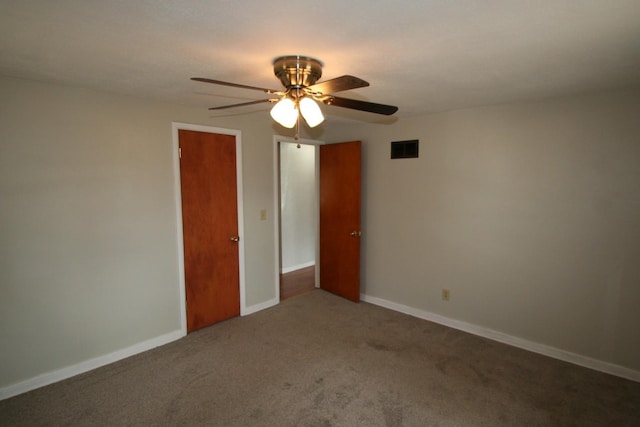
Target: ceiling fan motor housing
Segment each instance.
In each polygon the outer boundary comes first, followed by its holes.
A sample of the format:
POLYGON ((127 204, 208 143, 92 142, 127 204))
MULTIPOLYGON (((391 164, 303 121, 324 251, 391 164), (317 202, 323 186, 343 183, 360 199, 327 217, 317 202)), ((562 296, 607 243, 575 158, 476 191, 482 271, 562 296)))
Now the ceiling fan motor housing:
POLYGON ((316 59, 308 57, 298 56, 283 56, 275 59, 273 63, 274 67, 274 72, 281 82, 287 89, 296 88, 302 88, 313 85, 319 80, 322 74, 322 63, 316 59))

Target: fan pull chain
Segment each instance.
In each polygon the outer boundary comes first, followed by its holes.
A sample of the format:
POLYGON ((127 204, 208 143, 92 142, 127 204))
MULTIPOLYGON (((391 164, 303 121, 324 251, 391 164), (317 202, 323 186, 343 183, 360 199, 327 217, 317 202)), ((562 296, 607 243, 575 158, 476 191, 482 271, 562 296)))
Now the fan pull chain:
MULTIPOLYGON (((300 124, 300 113, 299 108, 300 92, 300 88, 296 86, 296 96, 295 100, 297 113, 296 128, 296 132, 294 138, 297 141, 299 138, 300 130, 299 132, 300 124)), ((296 82, 300 82, 301 76, 301 71, 300 69, 296 69, 296 82)))

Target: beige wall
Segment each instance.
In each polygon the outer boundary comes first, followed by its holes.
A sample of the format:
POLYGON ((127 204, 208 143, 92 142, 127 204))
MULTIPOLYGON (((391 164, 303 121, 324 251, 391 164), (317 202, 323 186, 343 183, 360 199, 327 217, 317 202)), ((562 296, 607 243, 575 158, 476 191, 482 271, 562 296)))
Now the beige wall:
POLYGON ((332 125, 326 141, 362 139, 364 144, 363 290, 367 295, 466 322, 540 344, 640 371, 640 159, 640 93, 623 91, 568 97, 543 101, 464 110, 398 121, 392 125, 332 125), (420 159, 389 160, 390 141, 420 139, 420 159), (451 290, 451 300, 445 303, 441 298, 442 287, 451 290))
MULTIPOLYGON (((479 108, 402 120, 393 125, 329 122, 311 136, 325 141, 364 140, 363 289, 366 294, 640 371, 640 309, 640 141, 640 93, 612 92, 513 105, 479 108), (420 138, 420 159, 389 161, 389 141, 420 138), (451 302, 440 301, 440 289, 451 289, 451 302)), ((242 130, 247 306, 258 306, 275 299, 273 135, 282 133, 265 112, 215 120, 204 110, 0 77, 0 248, 0 345, 0 388, 179 331, 177 244, 171 123, 175 121, 242 130), (267 222, 259 220, 260 209, 268 210, 267 222)))
POLYGON ((241 119, 212 120, 206 109, 186 108, 90 91, 0 77, 0 204, 0 272, 0 388, 139 344, 180 330, 177 228, 174 186, 172 121, 241 129, 243 142, 246 275, 246 306, 256 305, 275 298, 273 226, 273 124, 267 113, 243 115, 241 119), (268 221, 259 221, 259 209, 268 209, 268 221))

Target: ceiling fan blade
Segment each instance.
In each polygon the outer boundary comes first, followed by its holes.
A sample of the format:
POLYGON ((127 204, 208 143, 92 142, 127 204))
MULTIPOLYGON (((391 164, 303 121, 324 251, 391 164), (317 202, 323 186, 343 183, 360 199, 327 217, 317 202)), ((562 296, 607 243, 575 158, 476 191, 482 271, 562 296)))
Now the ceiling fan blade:
POLYGON ((393 115, 398 109, 398 107, 394 106, 351 99, 332 96, 330 96, 321 102, 330 105, 352 109, 386 115, 393 115))
POLYGON ((279 101, 279 99, 263 99, 261 100, 251 101, 247 102, 229 105, 208 108, 208 110, 218 110, 231 108, 251 105, 269 102, 272 103, 279 101))
POLYGON ((315 93, 319 92, 323 94, 327 94, 363 87, 369 86, 369 83, 359 78, 349 75, 344 75, 339 77, 315 84, 306 88, 306 90, 309 90, 315 93))
POLYGON ((282 94, 283 92, 277 90, 269 89, 264 88, 233 83, 222 81, 206 78, 196 77, 192 77, 191 80, 202 82, 228 86, 253 90, 258 90, 266 93, 273 94, 282 94))

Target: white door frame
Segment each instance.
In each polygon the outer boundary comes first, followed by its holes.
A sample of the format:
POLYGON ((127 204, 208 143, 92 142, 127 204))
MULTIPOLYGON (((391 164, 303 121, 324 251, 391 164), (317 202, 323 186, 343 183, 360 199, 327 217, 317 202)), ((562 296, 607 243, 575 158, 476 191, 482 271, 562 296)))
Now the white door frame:
MULTIPOLYGON (((275 273, 274 277, 276 301, 280 302, 280 256, 281 252, 280 235, 280 183, 279 181, 280 169, 279 142, 297 143, 309 145, 314 145, 316 153, 315 162, 316 178, 315 176, 317 198, 319 198, 319 146, 326 143, 320 140, 305 139, 301 138, 297 139, 279 135, 273 135, 273 159, 274 163, 273 168, 274 208, 274 243, 275 265, 274 269, 275 273)), ((319 235, 316 236, 315 265, 319 267, 319 235)), ((315 279, 316 287, 319 287, 319 268, 315 269, 315 279)), ((319 233, 319 216, 316 226, 316 233, 319 233)), ((316 199, 317 210, 319 210, 319 203, 316 199)))
POLYGON ((241 239, 238 243, 239 273, 240 315, 248 314, 246 309, 245 286, 245 260, 244 237, 242 167, 242 150, 241 131, 202 125, 197 125, 185 123, 172 122, 173 144, 174 188, 176 210, 177 254, 179 282, 179 299, 181 330, 183 336, 187 334, 185 274, 184 265, 184 251, 182 205, 180 174, 179 141, 179 130, 186 130, 235 136, 236 144, 237 203, 238 209, 238 235, 241 239))

